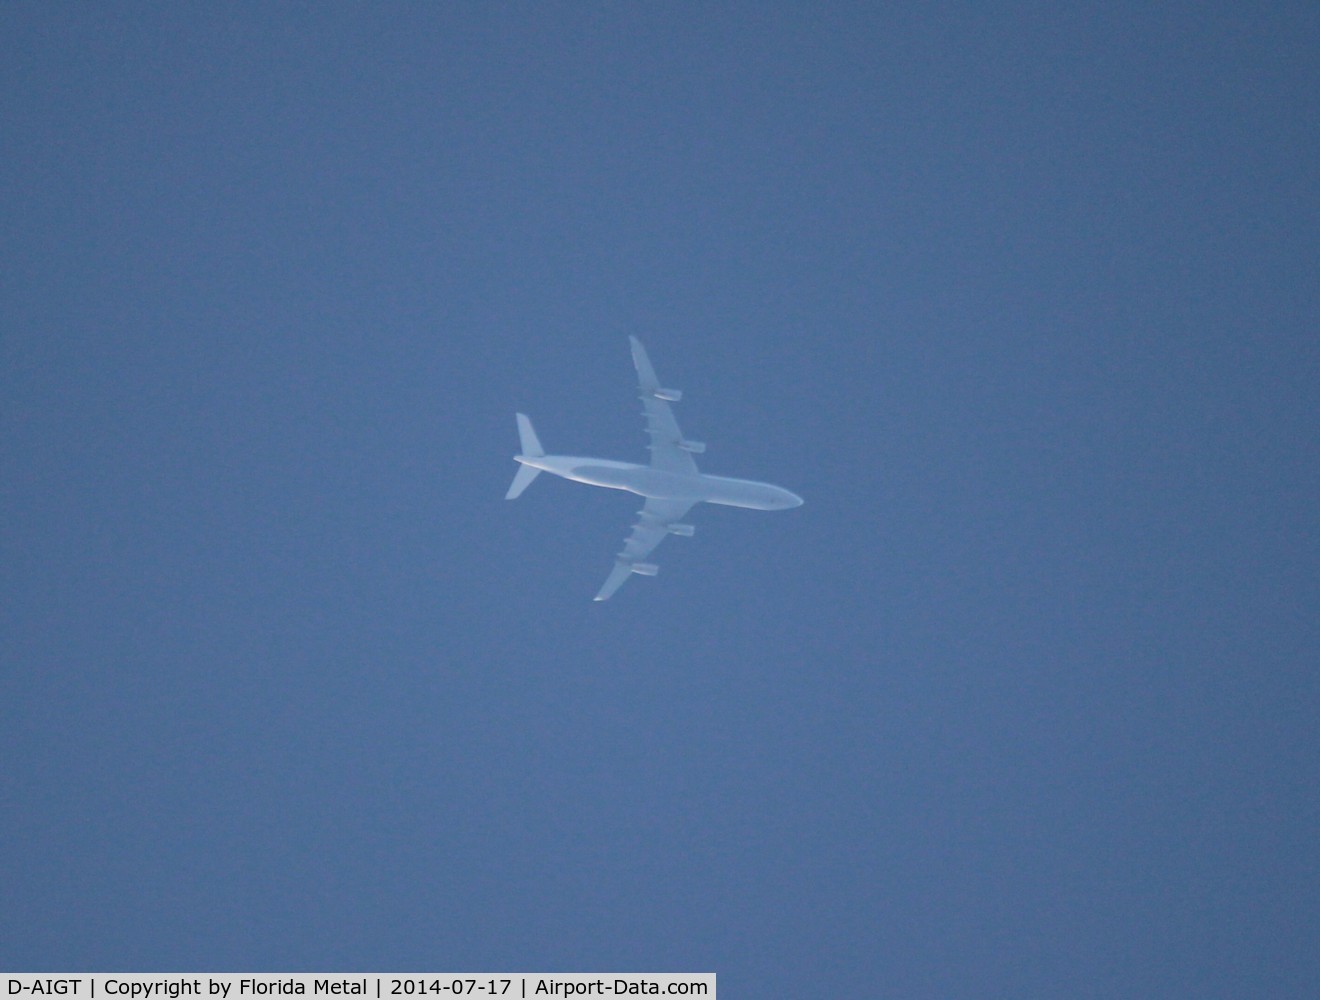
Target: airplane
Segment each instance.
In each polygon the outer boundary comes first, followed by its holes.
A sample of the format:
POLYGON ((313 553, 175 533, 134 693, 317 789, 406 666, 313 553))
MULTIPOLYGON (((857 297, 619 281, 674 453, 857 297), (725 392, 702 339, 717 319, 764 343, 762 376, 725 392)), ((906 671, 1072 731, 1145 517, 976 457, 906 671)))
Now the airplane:
POLYGON ((630 336, 632 355, 638 378, 651 459, 649 465, 585 457, 546 454, 526 413, 516 413, 521 450, 513 459, 520 464, 505 499, 517 499, 543 470, 574 482, 631 492, 647 499, 611 571, 594 600, 607 601, 633 574, 655 576, 660 567, 644 560, 668 534, 691 538, 696 528, 680 520, 696 504, 702 502, 759 510, 779 510, 800 507, 804 499, 787 489, 761 482, 699 473, 694 456, 705 452, 705 444, 684 439, 669 405, 682 397, 681 391, 662 387, 640 340, 630 336))

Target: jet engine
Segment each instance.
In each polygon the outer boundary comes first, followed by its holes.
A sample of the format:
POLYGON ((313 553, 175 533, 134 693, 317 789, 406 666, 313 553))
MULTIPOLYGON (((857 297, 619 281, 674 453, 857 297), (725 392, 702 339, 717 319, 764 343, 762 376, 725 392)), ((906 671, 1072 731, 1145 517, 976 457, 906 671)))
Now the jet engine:
POLYGON ((667 526, 667 531, 671 534, 683 537, 693 537, 695 530, 695 526, 690 524, 676 523, 672 523, 667 526))
POLYGON ((670 388, 657 388, 652 390, 652 394, 655 398, 671 402, 677 402, 681 400, 683 391, 670 388))
POLYGON ((651 563, 633 563, 631 566, 631 572, 641 575, 653 577, 657 575, 659 571, 659 565, 651 563))
POLYGON ((706 445, 704 442, 681 440, 677 446, 682 450, 694 454, 703 454, 706 450, 706 445))

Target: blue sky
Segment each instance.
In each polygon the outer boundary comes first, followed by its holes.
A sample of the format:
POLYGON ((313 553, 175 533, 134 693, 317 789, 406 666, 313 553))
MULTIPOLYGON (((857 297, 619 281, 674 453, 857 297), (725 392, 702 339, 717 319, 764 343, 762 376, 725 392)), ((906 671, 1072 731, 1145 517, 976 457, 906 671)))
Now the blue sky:
POLYGON ((0 966, 11 970, 715 970, 727 995, 1311 997, 1320 987, 1318 590, 1320 193, 1316 181, 1320 16, 1314 5, 657 5, 13 5, 0 8, 0 780, 0 966), (523 409, 549 449, 637 460, 644 455, 627 335, 646 341, 688 436, 709 442, 704 470, 780 482, 808 500, 790 513, 695 510, 696 536, 657 549, 662 572, 592 604, 638 505, 633 497, 543 477, 516 503, 504 502, 523 409))

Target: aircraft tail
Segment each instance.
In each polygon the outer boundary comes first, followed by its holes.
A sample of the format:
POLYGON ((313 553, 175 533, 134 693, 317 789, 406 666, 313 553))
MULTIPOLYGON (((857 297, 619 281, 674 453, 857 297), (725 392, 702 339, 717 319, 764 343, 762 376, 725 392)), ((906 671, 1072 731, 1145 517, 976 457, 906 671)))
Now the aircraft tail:
MULTIPOLYGON (((529 418, 523 413, 516 414, 522 454, 515 456, 515 462, 525 457, 530 458, 541 457, 545 454, 529 418)), ((528 464, 520 464, 513 481, 506 494, 506 499, 514 499, 521 495, 542 470, 528 464)))
POLYGON ((521 454, 527 457, 541 457, 546 454, 527 415, 520 413, 516 415, 519 432, 521 448, 521 454))

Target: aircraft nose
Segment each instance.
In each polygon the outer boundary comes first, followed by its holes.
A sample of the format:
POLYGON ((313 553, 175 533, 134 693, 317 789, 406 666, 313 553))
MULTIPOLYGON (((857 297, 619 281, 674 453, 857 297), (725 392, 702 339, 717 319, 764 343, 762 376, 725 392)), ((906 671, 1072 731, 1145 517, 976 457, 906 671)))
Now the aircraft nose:
POLYGON ((785 498, 786 502, 785 504, 786 510, 800 506, 805 502, 803 498, 790 491, 785 490, 786 497, 785 498))

